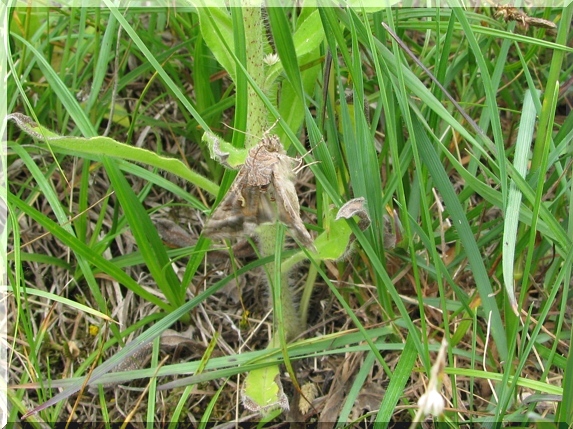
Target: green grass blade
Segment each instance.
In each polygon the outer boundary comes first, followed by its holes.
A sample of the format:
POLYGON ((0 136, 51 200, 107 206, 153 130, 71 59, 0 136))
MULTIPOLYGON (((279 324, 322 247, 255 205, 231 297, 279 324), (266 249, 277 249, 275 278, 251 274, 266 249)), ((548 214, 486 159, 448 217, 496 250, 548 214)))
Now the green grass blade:
MULTIPOLYGON (((511 182, 509 191, 507 209, 504 222, 503 249, 502 258, 504 286, 511 306, 514 312, 518 312, 514 289, 514 277, 517 261, 515 261, 515 248, 517 240, 517 234, 521 201, 521 194, 514 182, 511 182)), ((514 159, 515 171, 525 178, 527 166, 530 144, 533 134, 535 123, 536 113, 531 94, 528 90, 525 96, 518 136, 516 143, 516 149, 514 159)))
MULTIPOLYGON (((107 315, 80 303, 71 300, 67 298, 44 291, 30 288, 26 288, 26 294, 41 297, 76 309, 82 312, 91 314, 98 318, 102 319, 109 322, 113 322, 114 320, 107 315)), ((0 287, 0 291, 4 292, 9 291, 15 293, 14 288, 10 285, 0 287)))
POLYGON ((41 53, 37 51, 35 47, 27 41, 16 34, 11 35, 26 45, 29 50, 34 54, 42 71, 53 90, 68 112, 71 115, 83 136, 90 137, 97 135, 96 130, 74 96, 72 95, 70 91, 41 53))
POLYGON ((173 307, 179 307, 183 302, 184 291, 174 271, 164 246, 148 214, 123 175, 122 175, 112 159, 103 156, 103 162, 120 205, 124 212, 133 235, 144 260, 159 288, 173 307))
POLYGON ((170 308, 170 306, 148 292, 121 270, 117 268, 114 264, 106 260, 100 255, 94 253, 92 249, 80 241, 75 237, 52 221, 44 215, 9 193, 8 198, 11 204, 19 209, 24 213, 32 218, 41 225, 49 232, 76 253, 81 258, 92 264, 100 270, 115 278, 119 282, 145 299, 166 310, 170 308))
POLYGON ((413 117, 414 130, 417 134, 416 138, 419 145, 420 154, 436 186, 447 206, 471 267, 482 302, 483 307, 487 318, 491 317, 492 335, 495 341, 501 360, 505 360, 508 354, 508 349, 504 326, 495 298, 487 271, 480 251, 475 240, 473 233, 456 194, 439 159, 426 134, 424 129, 415 117, 413 117))
POLYGON ((381 429, 385 428, 391 420, 393 413, 395 412, 396 406, 403 394, 404 389, 412 373, 418 355, 412 335, 408 335, 404 348, 399 361, 391 378, 375 420, 381 429))
POLYGON ((486 60, 483 56, 479 41, 473 31, 473 28, 468 21, 463 10, 457 2, 457 0, 453 0, 453 12, 460 23, 463 29, 472 53, 475 57, 480 72, 480 76, 486 96, 486 107, 481 116, 480 125, 482 129, 487 130, 491 124, 496 149, 497 165, 499 169, 499 178, 501 182, 501 190, 505 209, 507 202, 507 195, 508 191, 507 180, 507 175, 505 167, 504 149, 499 110, 496 99, 496 90, 486 60))

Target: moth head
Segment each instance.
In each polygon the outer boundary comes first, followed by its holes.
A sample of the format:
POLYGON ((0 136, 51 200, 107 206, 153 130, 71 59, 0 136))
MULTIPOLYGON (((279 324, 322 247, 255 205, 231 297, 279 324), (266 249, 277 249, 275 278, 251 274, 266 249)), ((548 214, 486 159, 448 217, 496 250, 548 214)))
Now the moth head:
POLYGON ((272 152, 277 152, 282 153, 284 150, 279 138, 277 135, 269 135, 264 137, 262 141, 263 145, 267 151, 272 152))

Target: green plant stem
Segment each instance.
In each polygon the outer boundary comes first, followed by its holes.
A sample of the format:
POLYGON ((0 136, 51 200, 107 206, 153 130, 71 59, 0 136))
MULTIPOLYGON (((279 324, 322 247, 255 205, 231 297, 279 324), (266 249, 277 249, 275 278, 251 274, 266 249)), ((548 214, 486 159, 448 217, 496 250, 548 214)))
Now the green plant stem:
MULTIPOLYGON (((245 32, 247 71, 257 85, 264 90, 265 72, 263 59, 264 55, 264 29, 261 8, 248 7, 243 9, 245 32)), ((266 107, 251 85, 248 86, 247 142, 245 146, 249 149, 256 145, 267 130, 268 126, 266 107)), ((281 305, 285 324, 285 337, 287 341, 293 338, 301 329, 302 324, 295 303, 293 294, 289 284, 289 276, 290 270, 284 270, 280 276, 280 302, 275 304, 281 305)), ((257 228, 261 258, 274 254, 277 229, 277 224, 265 224, 257 228)), ((275 275, 275 263, 269 263, 266 267, 270 295, 274 296, 272 286, 275 275)))
MULTIPOLYGON (((246 68, 248 73, 259 87, 263 88, 265 77, 263 57, 264 55, 264 30, 261 9, 256 7, 246 7, 243 11, 247 60, 246 68)), ((255 146, 268 128, 266 107, 250 84, 247 91, 248 102, 247 131, 246 149, 249 149, 255 146)))
MULTIPOLYGON (((273 282, 276 277, 276 268, 280 270, 280 266, 272 262, 265 265, 270 294, 274 297, 279 295, 279 302, 274 304, 281 305, 284 334, 286 340, 290 342, 303 328, 292 290, 289 284, 289 274, 291 270, 281 271, 280 276, 280 283, 278 286, 280 289, 280 294, 273 294, 273 282)), ((262 258, 273 254, 275 250, 276 237, 277 233, 277 223, 267 224, 258 227, 257 232, 259 240, 259 249, 262 258)), ((273 335, 273 344, 278 341, 277 335, 273 335)), ((276 348, 280 344, 274 344, 276 348)))

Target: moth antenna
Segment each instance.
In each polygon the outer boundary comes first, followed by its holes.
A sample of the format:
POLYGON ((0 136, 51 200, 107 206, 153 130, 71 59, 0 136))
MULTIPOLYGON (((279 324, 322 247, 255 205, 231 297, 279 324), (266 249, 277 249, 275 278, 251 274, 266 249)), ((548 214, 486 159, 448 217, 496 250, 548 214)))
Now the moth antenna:
POLYGON ((317 160, 303 165, 302 158, 299 158, 299 165, 293 169, 293 173, 296 175, 305 168, 315 164, 322 162, 317 160))
POLYGON ((223 123, 224 126, 234 131, 242 133, 250 137, 261 139, 269 135, 272 130, 273 130, 280 120, 280 118, 277 118, 267 131, 265 131, 263 137, 260 137, 247 132, 246 131, 235 128, 227 124, 223 123))
POLYGON ((276 126, 280 120, 280 118, 277 118, 273 124, 271 125, 267 131, 265 131, 264 136, 268 136, 271 132, 276 126))
POLYGON ((242 133, 250 137, 253 137, 258 138, 258 137, 243 130, 238 129, 231 126, 227 124, 223 123, 224 126, 232 130, 237 132, 242 133))
POLYGON ((296 157, 298 161, 298 166, 293 169, 293 173, 296 175, 306 167, 308 167, 312 165, 317 164, 321 162, 316 160, 312 162, 303 165, 303 160, 306 156, 311 154, 314 149, 320 144, 325 142, 323 137, 315 146, 310 148, 308 151, 301 155, 296 157))

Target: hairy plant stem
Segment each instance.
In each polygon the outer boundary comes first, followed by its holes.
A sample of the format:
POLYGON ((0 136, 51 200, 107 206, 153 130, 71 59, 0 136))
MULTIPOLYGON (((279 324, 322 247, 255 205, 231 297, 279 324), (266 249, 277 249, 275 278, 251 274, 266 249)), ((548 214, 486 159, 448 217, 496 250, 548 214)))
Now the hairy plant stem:
MULTIPOLYGON (((245 32, 247 71, 257 85, 264 90, 265 72, 265 65, 263 61, 264 54, 265 32, 261 8, 253 7, 246 7, 243 11, 243 16, 245 32)), ((291 270, 280 273, 280 298, 279 303, 274 302, 275 306, 280 305, 282 310, 285 337, 287 341, 293 338, 301 331, 302 326, 292 291, 289 285, 289 275, 291 270)), ((267 112, 266 107, 253 88, 249 84, 248 93, 247 140, 246 145, 247 149, 253 148, 268 129, 267 112)), ((262 257, 274 254, 277 232, 277 224, 264 224, 257 228, 259 243, 259 250, 262 257)), ((275 262, 267 264, 266 269, 270 296, 277 297, 273 293, 273 282, 276 277, 275 262)), ((271 342, 275 343, 278 339, 276 334, 271 342)))
MULTIPOLYGON (((245 30, 246 56, 246 67, 247 71, 257 85, 264 90, 265 72, 265 65, 263 61, 264 55, 264 29, 261 8, 253 7, 246 7, 243 11, 243 17, 245 30)), ((261 136, 267 131, 268 125, 266 107, 252 87, 248 85, 247 95, 248 99, 247 132, 246 148, 249 149, 255 146, 258 142, 261 136)))
MULTIPOLYGON (((289 284, 289 278, 291 270, 280 271, 280 281, 279 285, 275 285, 275 279, 278 278, 276 270, 281 270, 281 265, 274 262, 270 262, 265 267, 268 279, 269 291, 274 301, 275 307, 279 304, 282 315, 282 320, 285 338, 288 342, 302 331, 303 327, 293 292, 289 284), (280 288, 278 293, 273 293, 276 287, 280 288), (274 299, 278 297, 278 304, 274 299)), ((262 256, 267 256, 275 253, 275 246, 279 230, 278 226, 275 222, 274 224, 265 224, 258 227, 257 230, 259 241, 259 250, 262 256)), ((272 342, 276 343, 271 346, 278 346, 279 337, 275 335, 272 342)), ((275 313, 275 324, 277 316, 275 313)))

